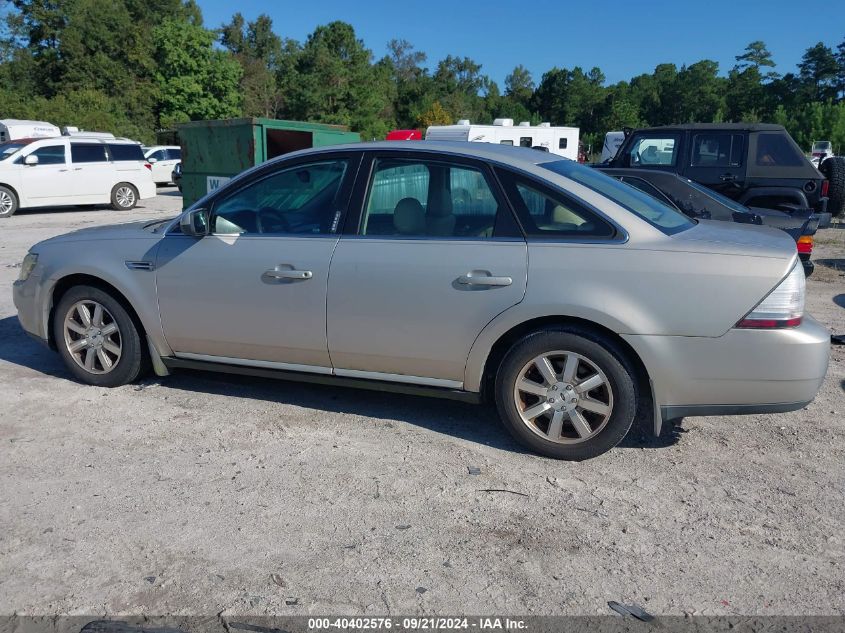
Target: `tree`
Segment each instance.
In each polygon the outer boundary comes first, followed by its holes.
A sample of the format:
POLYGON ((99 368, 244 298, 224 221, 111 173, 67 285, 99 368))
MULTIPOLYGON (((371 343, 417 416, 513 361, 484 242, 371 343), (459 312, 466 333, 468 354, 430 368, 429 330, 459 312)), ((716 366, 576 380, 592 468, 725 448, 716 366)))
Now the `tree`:
POLYGON ((214 49, 215 33, 200 26, 173 19, 167 19, 153 30, 154 56, 156 67, 155 79, 160 95, 156 110, 159 127, 169 127, 176 123, 189 120, 227 118, 237 116, 241 113, 241 98, 238 87, 242 72, 241 67, 229 53, 214 49))
POLYGON ((839 66, 834 52, 821 41, 805 52, 799 65, 800 78, 809 89, 808 91, 812 98, 821 101, 834 98, 836 93, 836 83, 839 72, 839 66))
POLYGON ((429 109, 422 113, 419 117, 418 122, 418 126, 422 128, 426 128, 433 125, 450 125, 455 123, 454 117, 445 110, 439 101, 434 101, 429 109))
POLYGON ((772 80, 778 78, 779 74, 772 71, 767 71, 764 76, 760 68, 774 68, 776 65, 772 58, 772 54, 767 48, 763 41, 757 40, 748 44, 742 54, 735 57, 737 63, 735 69, 740 72, 753 68, 762 76, 768 80, 772 80))
POLYGON ((524 105, 529 102, 534 91, 535 85, 529 70, 520 64, 514 68, 512 72, 505 78, 505 95, 512 98, 516 102, 524 105))

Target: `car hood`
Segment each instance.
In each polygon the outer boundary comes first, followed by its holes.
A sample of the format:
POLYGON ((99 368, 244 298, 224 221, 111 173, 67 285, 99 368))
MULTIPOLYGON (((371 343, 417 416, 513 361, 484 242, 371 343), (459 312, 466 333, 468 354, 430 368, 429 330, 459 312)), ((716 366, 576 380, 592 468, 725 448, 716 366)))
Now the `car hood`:
POLYGON ((772 227, 734 223, 712 220, 699 220, 698 224, 692 228, 672 236, 673 250, 684 250, 731 255, 744 255, 788 260, 795 256, 796 250, 795 240, 783 231, 772 227))
POLYGON ((160 229, 163 223, 171 220, 145 220, 113 225, 86 228, 64 234, 46 240, 41 244, 46 244, 77 241, 110 240, 135 239, 159 239, 162 234, 155 229, 160 229))

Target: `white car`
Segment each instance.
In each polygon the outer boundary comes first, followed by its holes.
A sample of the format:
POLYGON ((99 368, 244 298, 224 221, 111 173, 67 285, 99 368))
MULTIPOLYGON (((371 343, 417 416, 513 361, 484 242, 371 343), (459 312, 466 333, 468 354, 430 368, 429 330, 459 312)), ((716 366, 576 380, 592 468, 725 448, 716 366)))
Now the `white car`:
POLYGON ((152 146, 143 148, 144 158, 150 163, 152 171, 153 179, 156 184, 170 184, 172 181, 171 174, 174 168, 181 160, 181 148, 178 146, 152 146))
POLYGON ((56 137, 41 139, 21 139, 0 144, 0 217, 9 217, 19 209, 54 206, 110 203, 115 210, 131 210, 139 200, 156 196, 155 185, 139 144, 125 139, 106 139, 75 137, 56 137))

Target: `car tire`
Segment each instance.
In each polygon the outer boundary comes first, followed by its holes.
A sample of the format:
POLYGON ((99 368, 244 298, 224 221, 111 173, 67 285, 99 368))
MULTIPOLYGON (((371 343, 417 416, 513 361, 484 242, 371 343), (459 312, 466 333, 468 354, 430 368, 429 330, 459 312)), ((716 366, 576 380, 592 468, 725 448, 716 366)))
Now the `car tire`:
POLYGON ((104 387, 116 387, 133 382, 142 374, 147 365, 142 336, 132 317, 120 302, 107 292, 99 288, 84 285, 71 288, 63 295, 56 308, 53 317, 53 335, 56 347, 66 366, 77 380, 86 384, 104 387))
POLYGON ((132 184, 123 182, 114 186, 111 192, 111 205, 114 210, 125 211, 133 209, 136 205, 138 201, 138 191, 132 184))
POLYGON ((7 218, 14 215, 18 208, 18 200, 15 192, 8 188, 0 185, 0 218, 7 218))
POLYGON ((845 157, 830 157, 821 163, 820 170, 829 181, 828 198, 828 205, 827 209, 834 217, 840 217, 845 209, 845 157))
POLYGON ((503 423, 517 441, 531 450, 545 456, 563 460, 580 461, 600 455, 617 445, 628 434, 636 415, 638 398, 634 367, 615 343, 607 337, 579 327, 558 327, 533 332, 516 342, 503 358, 496 375, 495 388, 496 405, 503 423), (544 373, 540 359, 548 359, 554 377, 544 373))

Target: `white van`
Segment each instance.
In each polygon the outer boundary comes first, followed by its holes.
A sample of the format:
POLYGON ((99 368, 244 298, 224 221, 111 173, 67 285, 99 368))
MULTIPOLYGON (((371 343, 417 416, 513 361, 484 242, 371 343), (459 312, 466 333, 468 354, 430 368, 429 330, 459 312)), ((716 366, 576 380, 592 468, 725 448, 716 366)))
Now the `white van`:
POLYGON ((456 125, 438 126, 428 126, 426 133, 425 140, 484 142, 536 148, 574 160, 578 159, 579 128, 571 127, 553 127, 547 121, 537 126, 531 126, 529 122, 524 122, 514 125, 513 119, 495 119, 493 125, 483 125, 471 124, 469 120, 460 120, 456 125))
POLYGON ((38 138, 60 136, 60 131, 58 127, 48 122, 11 119, 0 120, 0 143, 4 143, 8 141, 29 138, 38 138))
POLYGON ((177 146, 152 146, 150 147, 143 147, 144 157, 150 163, 154 182, 157 184, 170 184, 172 181, 172 173, 177 163, 181 162, 181 147, 177 146))
POLYGON ((10 217, 20 208, 109 203, 116 210, 131 210, 140 199, 152 198, 156 195, 155 185, 139 144, 128 140, 60 136, 46 139, 26 139, 0 143, 0 217, 10 217))

